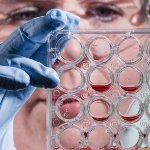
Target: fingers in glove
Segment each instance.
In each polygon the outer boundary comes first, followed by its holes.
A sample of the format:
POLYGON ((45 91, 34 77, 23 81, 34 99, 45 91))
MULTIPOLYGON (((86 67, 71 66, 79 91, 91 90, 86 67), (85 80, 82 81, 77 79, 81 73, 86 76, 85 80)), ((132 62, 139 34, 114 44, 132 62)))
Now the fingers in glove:
MULTIPOLYGON (((23 57, 14 55, 8 55, 2 58, 4 59, 0 62, 0 65, 4 66, 8 66, 8 70, 7 71, 9 75, 9 66, 12 67, 16 67, 16 69, 18 68, 22 70, 28 74, 30 78, 30 84, 36 87, 42 87, 49 88, 53 88, 57 86, 59 82, 59 78, 55 70, 51 68, 47 67, 46 67, 41 63, 28 58, 23 57)), ((20 81, 22 80, 22 76, 16 76, 19 78, 16 80, 20 81)), ((12 81, 14 78, 16 77, 12 77, 12 81)))
POLYGON ((34 54, 38 48, 47 41, 48 35, 51 34, 49 33, 58 29, 72 29, 77 28, 79 22, 79 18, 76 16, 63 11, 57 9, 53 9, 48 12, 47 15, 30 20, 30 21, 23 25, 12 34, 10 36, 1 46, 0 49, 0 54, 14 54, 21 55, 27 57, 28 57, 32 56, 33 52, 34 54))
POLYGON ((0 66, 0 89, 13 90, 24 89, 30 82, 30 78, 28 74, 22 70, 18 68, 7 66, 0 66))

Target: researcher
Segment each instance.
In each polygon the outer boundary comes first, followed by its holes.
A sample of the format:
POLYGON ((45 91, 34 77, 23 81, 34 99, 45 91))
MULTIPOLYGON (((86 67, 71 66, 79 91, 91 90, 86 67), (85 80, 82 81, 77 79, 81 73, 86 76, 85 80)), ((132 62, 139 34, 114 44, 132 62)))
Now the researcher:
MULTIPOLYGON (((55 70, 47 66, 47 48, 48 44, 47 41, 49 33, 58 30, 67 29, 75 31, 79 29, 103 29, 148 28, 149 26, 147 18, 146 7, 147 1, 143 0, 128 0, 124 1, 120 0, 55 0, 40 1, 16 0, 11 1, 7 0, 0 0, 0 79, 0 150, 46 150, 46 135, 45 137, 46 129, 46 100, 47 94, 45 88, 54 88, 59 84, 60 80, 55 70)), ((65 54, 69 56, 76 53, 72 52, 70 55, 68 49, 65 54)), ((58 58, 53 58, 53 63, 58 58)))

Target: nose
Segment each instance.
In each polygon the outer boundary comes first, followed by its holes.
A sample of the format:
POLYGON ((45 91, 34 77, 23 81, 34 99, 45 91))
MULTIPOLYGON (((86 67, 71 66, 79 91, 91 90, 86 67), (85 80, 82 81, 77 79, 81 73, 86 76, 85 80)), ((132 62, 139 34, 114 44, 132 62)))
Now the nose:
POLYGON ((82 47, 80 42, 77 38, 71 37, 71 38, 65 46, 61 54, 62 57, 67 61, 74 61, 79 58, 82 52, 82 47))
POLYGON ((88 9, 84 6, 83 5, 80 1, 76 0, 61 0, 61 2, 58 6, 58 8, 68 12, 73 13, 73 14, 78 16, 79 18, 80 16, 80 23, 78 29, 87 29, 92 28, 91 24, 88 23, 90 22, 86 19, 88 18, 87 14, 87 10, 85 9, 88 9))
POLYGON ((84 13, 84 10, 80 5, 79 1, 71 0, 62 0, 61 3, 60 9, 64 9, 63 10, 74 14, 80 17, 84 15, 85 11, 84 13))

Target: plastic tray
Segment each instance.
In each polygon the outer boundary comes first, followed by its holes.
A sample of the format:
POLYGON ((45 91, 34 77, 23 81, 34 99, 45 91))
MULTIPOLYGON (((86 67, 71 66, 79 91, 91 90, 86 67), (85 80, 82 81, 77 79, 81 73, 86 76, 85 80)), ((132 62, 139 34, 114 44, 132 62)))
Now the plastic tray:
POLYGON ((48 90, 47 109, 47 150, 93 150, 108 149, 137 149, 140 147, 150 147, 150 141, 149 127, 150 107, 149 103, 150 99, 150 69, 149 65, 150 55, 150 29, 136 29, 134 30, 103 30, 69 31, 59 31, 51 33, 49 38, 48 59, 48 66, 54 68, 57 72, 60 78, 60 84, 56 88, 48 90))

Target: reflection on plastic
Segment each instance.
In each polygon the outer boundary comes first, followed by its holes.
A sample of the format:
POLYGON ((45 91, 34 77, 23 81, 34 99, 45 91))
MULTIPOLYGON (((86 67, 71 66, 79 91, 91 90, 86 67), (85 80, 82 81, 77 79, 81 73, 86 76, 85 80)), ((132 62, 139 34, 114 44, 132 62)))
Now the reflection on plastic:
POLYGON ((103 126, 98 126, 98 125, 94 127, 88 134, 88 143, 90 146, 91 147, 94 149, 100 149, 104 148, 109 147, 111 140, 111 135, 108 131, 108 129, 103 126))
POLYGON ((112 73, 108 68, 100 66, 93 66, 92 68, 91 66, 87 72, 87 81, 90 87, 96 91, 100 92, 104 92, 108 91, 111 87, 113 83, 113 75, 112 73))
POLYGON ((134 148, 136 150, 138 147, 139 145, 140 147, 141 143, 142 138, 140 136, 141 134, 139 130, 137 130, 139 129, 133 126, 127 126, 123 128, 119 131, 118 139, 119 139, 120 148, 127 149, 134 148))
POLYGON ((110 105, 105 99, 101 99, 101 96, 98 100, 98 98, 95 100, 88 106, 89 112, 92 118, 97 121, 104 121, 108 119, 109 117, 109 113, 111 109, 112 109, 110 105))
POLYGON ((127 96, 122 96, 119 100, 117 104, 116 109, 118 113, 118 114, 123 120, 128 121, 130 122, 139 120, 141 117, 143 113, 143 105, 142 103, 138 98, 131 95, 125 95, 127 96))
POLYGON ((61 105, 59 109, 60 111, 60 113, 62 116, 63 117, 66 119, 71 119, 75 117, 80 113, 80 108, 81 110, 80 106, 81 108, 79 101, 75 99, 65 99, 61 105))
POLYGON ((118 81, 117 81, 119 86, 125 91, 128 92, 135 92, 139 90, 143 83, 143 75, 141 71, 135 67, 131 66, 126 66, 122 67, 122 68, 118 70, 117 75, 118 81))

